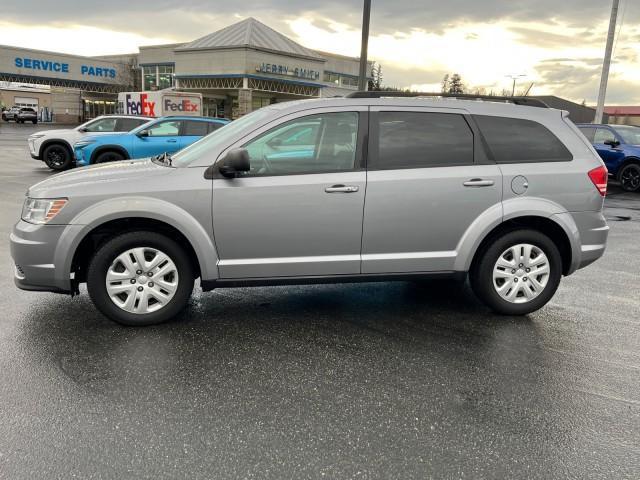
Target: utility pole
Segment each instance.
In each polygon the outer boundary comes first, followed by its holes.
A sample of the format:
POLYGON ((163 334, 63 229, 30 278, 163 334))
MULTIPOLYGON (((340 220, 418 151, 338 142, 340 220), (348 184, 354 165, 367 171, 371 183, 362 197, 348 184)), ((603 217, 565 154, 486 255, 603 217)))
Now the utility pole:
POLYGON ((513 97, 515 96, 515 92, 517 79, 522 77, 526 77, 526 75, 524 74, 519 74, 515 75, 507 75, 507 77, 511 78, 513 82, 512 88, 512 92, 511 96, 513 97))
POLYGON ((612 54, 619 4, 619 0, 613 0, 609 29, 606 43, 605 54, 602 70, 601 80, 600 84, 596 111, 594 123, 598 124, 602 123, 603 117, 605 100, 612 54))
POLYGON ((368 48, 369 28, 370 20, 371 0, 364 0, 362 28, 361 53, 360 56, 360 64, 358 82, 358 88, 361 92, 367 89, 367 62, 368 48))

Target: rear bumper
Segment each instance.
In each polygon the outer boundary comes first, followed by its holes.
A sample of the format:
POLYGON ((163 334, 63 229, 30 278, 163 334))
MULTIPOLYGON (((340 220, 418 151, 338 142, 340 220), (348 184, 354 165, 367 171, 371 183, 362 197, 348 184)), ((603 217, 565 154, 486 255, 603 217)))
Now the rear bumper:
POLYGON ((574 241, 572 241, 572 259, 570 271, 567 273, 572 273, 577 270, 585 267, 602 257, 606 249, 606 245, 609 231, 609 227, 601 211, 591 212, 572 212, 561 215, 569 215, 575 224, 574 241))
POLYGON ((47 291, 61 293, 70 293, 71 289, 70 275, 65 266, 67 252, 63 252, 60 248, 60 240, 67 229, 80 227, 65 225, 34 225, 21 220, 15 225, 10 237, 10 251, 14 264, 14 281, 17 287, 24 290, 47 291))

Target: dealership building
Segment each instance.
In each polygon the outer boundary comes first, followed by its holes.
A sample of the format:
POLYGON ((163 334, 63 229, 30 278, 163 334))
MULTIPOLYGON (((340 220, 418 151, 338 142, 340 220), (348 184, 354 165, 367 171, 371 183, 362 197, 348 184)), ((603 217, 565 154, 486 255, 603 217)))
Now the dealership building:
MULTIPOLYGON (((87 57, 5 46, 0 46, 0 92, 4 85, 46 85, 51 90, 48 105, 56 122, 76 122, 102 114, 116 112, 118 92, 173 88, 179 91, 202 93, 203 97, 203 111, 205 115, 235 118, 272 103, 305 98, 342 96, 357 89, 359 59, 308 49, 252 17, 188 43, 140 47, 137 54, 91 57, 87 57)), ((39 100, 21 95, 21 99, 40 107, 39 100)))

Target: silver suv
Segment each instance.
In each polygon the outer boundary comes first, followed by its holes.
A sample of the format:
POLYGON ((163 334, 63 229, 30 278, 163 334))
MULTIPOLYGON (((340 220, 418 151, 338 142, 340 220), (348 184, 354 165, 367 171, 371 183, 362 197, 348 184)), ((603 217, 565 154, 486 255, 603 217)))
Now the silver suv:
POLYGON ((76 293, 84 281, 97 308, 112 320, 129 325, 147 325, 171 319, 185 307, 198 277, 203 289, 260 285, 419 279, 427 277, 467 277, 478 297, 496 312, 514 315, 527 314, 544 306, 556 292, 562 275, 568 275, 600 258, 605 250, 608 228, 602 213, 607 174, 601 159, 563 111, 495 102, 443 99, 357 98, 318 99, 272 105, 237 120, 172 156, 164 155, 148 160, 102 164, 54 176, 29 188, 21 218, 11 234, 11 253, 15 262, 15 282, 20 289, 76 293))

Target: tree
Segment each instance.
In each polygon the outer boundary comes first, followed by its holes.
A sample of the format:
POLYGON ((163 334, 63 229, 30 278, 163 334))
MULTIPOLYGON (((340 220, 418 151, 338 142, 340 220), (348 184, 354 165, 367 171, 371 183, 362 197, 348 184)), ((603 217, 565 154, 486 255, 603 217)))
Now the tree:
POLYGON ((464 94, 464 85, 462 79, 460 75, 455 72, 448 80, 448 93, 453 94, 464 94))
POLYGON ((381 65, 376 63, 377 62, 372 62, 371 70, 370 75, 372 79, 368 81, 368 90, 373 91, 380 91, 382 88, 382 80, 383 78, 381 65))
POLYGON ((445 74, 442 81, 441 92, 444 93, 448 93, 449 89, 449 74, 445 74))

